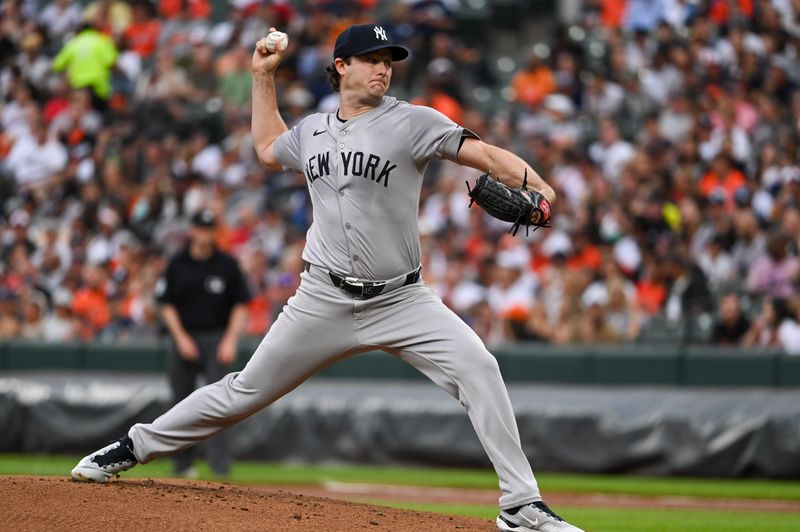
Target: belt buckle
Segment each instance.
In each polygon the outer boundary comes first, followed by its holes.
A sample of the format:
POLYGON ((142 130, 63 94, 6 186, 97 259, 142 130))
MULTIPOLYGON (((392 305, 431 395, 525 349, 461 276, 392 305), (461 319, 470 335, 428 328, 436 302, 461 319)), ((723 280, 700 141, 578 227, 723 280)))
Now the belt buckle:
POLYGON ((364 282, 355 277, 344 277, 343 280, 343 284, 347 284, 351 286, 362 287, 363 287, 364 283, 364 282))
POLYGON ((355 277, 345 276, 342 281, 342 288, 344 289, 345 285, 348 287, 356 289, 360 291, 360 294, 357 293, 358 297, 363 297, 364 293, 364 282, 355 277))
POLYGON ((352 287, 360 290, 359 298, 368 298, 373 296, 379 294, 382 289, 385 285, 385 283, 371 282, 366 282, 354 277, 344 277, 342 285, 346 284, 352 287), (381 290, 376 291, 379 287, 381 290))

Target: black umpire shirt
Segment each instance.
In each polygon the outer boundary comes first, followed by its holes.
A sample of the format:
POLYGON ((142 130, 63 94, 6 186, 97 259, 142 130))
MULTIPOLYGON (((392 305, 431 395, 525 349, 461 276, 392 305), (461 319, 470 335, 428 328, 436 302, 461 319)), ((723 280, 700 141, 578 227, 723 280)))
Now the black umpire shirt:
POLYGON ((226 329, 233 306, 246 303, 251 299, 246 282, 236 261, 232 256, 218 250, 207 260, 196 260, 190 256, 188 248, 174 257, 168 267, 165 277, 160 281, 156 291, 157 300, 163 304, 170 304, 175 307, 183 326, 188 333, 220 331, 226 329))

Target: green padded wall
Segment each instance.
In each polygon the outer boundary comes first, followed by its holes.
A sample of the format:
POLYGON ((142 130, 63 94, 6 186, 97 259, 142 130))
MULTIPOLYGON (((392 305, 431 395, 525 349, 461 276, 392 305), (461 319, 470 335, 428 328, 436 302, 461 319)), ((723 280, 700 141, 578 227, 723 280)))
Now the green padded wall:
POLYGON ((773 352, 756 352, 737 349, 723 349, 718 347, 704 346, 694 346, 686 348, 686 354, 684 372, 684 384, 696 386, 777 386, 779 382, 778 375, 778 362, 779 356, 773 352))
POLYGON ((595 346, 591 362, 592 382, 600 384, 650 384, 673 385, 681 381, 682 371, 682 356, 678 345, 620 345, 618 346, 595 346))
POLYGON ((780 384, 783 386, 800 386, 800 356, 794 355, 784 355, 779 358, 778 365, 778 372, 780 384))
POLYGON ((37 369, 79 369, 85 367, 84 354, 84 348, 82 344, 52 344, 15 341, 7 343, 6 350, 7 369, 12 370, 37 369))
MULTIPOLYGON (((630 344, 614 346, 556 346, 544 344, 527 343, 499 345, 492 348, 505 380, 510 383, 565 383, 569 384, 699 386, 734 387, 739 386, 800 387, 800 357, 785 355, 776 350, 758 350, 709 346, 681 346, 669 344, 630 344)), ((167 367, 168 343, 141 345, 74 344, 50 344, 20 341, 0 342, 0 371, 33 370, 47 370, 165 372, 167 367)), ((343 360, 321 371, 320 376, 329 378, 378 379, 425 379, 422 374, 396 357, 380 351, 370 351, 343 360)), ((257 348, 260 339, 248 338, 241 341, 233 370, 241 370, 257 348)))
POLYGON ((85 367, 100 370, 146 372, 161 372, 166 370, 166 357, 167 349, 166 345, 132 345, 86 344, 85 367))
POLYGON ((579 346, 554 346, 543 344, 527 344, 513 345, 509 344, 498 347, 492 350, 498 361, 501 371, 506 382, 544 382, 567 383, 582 383, 591 382, 591 361, 589 351, 579 346))

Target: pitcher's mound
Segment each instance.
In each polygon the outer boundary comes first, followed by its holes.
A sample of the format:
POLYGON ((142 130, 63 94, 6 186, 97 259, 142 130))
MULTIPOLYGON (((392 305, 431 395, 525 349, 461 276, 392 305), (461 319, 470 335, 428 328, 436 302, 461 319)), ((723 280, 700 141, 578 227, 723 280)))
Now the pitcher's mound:
POLYGON ((397 509, 300 495, 264 488, 196 481, 136 479, 120 479, 105 485, 77 483, 64 478, 44 477, 0 476, 0 498, 3 508, 3 528, 7 530, 34 531, 78 530, 87 531, 225 531, 335 531, 348 532, 360 530, 412 532, 462 530, 489 532, 497 530, 492 523, 479 519, 397 509))

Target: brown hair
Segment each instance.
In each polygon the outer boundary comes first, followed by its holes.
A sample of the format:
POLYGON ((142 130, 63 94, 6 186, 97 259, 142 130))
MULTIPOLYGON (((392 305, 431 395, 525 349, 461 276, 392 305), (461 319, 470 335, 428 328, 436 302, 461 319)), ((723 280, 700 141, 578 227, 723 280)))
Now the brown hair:
MULTIPOLYGON (((329 84, 334 92, 340 92, 340 86, 341 76, 338 72, 334 61, 326 67, 326 70, 329 84)), ((342 59, 346 64, 350 64, 351 57, 347 57, 342 59)))

